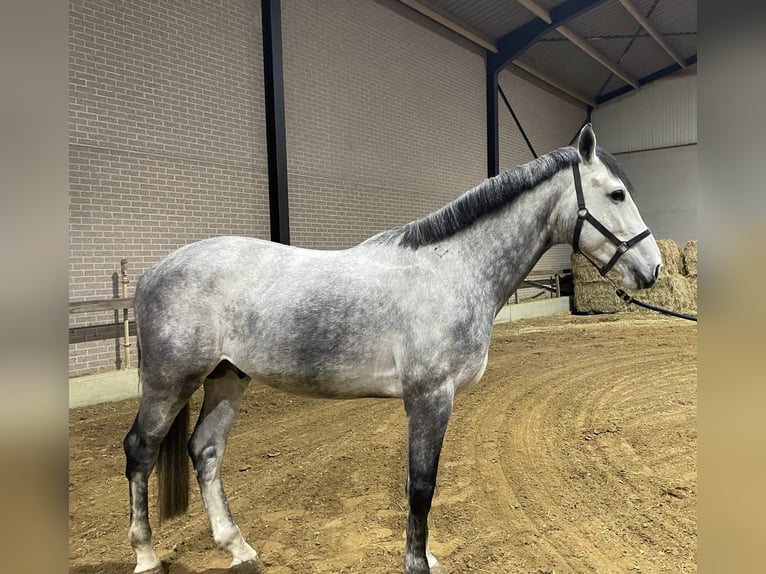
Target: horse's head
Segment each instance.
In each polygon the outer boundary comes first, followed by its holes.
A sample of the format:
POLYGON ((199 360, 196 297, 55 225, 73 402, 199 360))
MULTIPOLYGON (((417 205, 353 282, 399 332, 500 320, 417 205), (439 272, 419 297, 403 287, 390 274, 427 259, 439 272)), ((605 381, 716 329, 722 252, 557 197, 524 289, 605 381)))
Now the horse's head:
POLYGON ((581 163, 573 167, 574 185, 573 195, 578 198, 577 217, 572 234, 574 250, 581 252, 605 274, 613 267, 621 273, 622 281, 627 288, 650 288, 658 277, 662 263, 660 251, 631 197, 628 181, 614 158, 596 145, 596 137, 591 127, 588 123, 580 132, 577 145, 581 163))

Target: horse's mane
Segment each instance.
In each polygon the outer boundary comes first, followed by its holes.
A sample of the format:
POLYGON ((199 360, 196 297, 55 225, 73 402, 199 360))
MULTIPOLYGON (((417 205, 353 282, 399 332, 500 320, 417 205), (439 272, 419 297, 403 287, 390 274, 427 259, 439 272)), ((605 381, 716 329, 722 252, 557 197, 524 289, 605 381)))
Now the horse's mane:
MULTIPOLYGON (((567 168, 580 161, 580 156, 575 147, 567 146, 553 151, 525 164, 511 168, 492 178, 487 179, 438 210, 417 220, 381 233, 370 239, 374 241, 390 243, 395 242, 400 246, 416 249, 423 246, 435 243, 453 235, 485 215, 492 213, 515 200, 519 195, 546 181, 563 169, 567 168)), ((599 158, 613 174, 620 178, 630 188, 630 184, 621 168, 613 156, 598 146, 597 153, 599 158)))

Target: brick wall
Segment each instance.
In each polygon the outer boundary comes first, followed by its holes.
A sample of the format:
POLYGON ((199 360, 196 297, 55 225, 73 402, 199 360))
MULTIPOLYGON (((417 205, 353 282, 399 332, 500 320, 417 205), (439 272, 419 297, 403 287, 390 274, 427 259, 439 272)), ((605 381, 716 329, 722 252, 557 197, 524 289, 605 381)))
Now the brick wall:
MULTIPOLYGON (((132 290, 139 275, 152 263, 180 245, 214 235, 238 234, 269 238, 260 15, 258 0, 169 2, 165 0, 73 0, 70 5, 70 300, 118 296, 120 259, 128 258, 132 290)), ((486 177, 486 129, 483 56, 481 51, 393 0, 282 0, 291 239, 294 245, 330 249, 348 247, 379 231, 417 218, 443 205, 486 177)), ((540 153, 567 143, 585 112, 505 71, 500 81, 540 153)), ((71 317, 70 376, 121 367, 121 327, 81 327, 118 322, 122 315, 114 312, 71 317)), ((501 109, 501 168, 524 162, 530 158, 510 116, 501 109)))
POLYGON ((444 204, 486 177, 484 73, 483 54, 437 32, 418 14, 405 14, 391 2, 344 0, 282 0, 286 111, 290 197, 291 239, 295 245, 320 248, 339 248, 353 245, 379 231, 418 218, 444 204))
MULTIPOLYGON (((175 248, 192 241, 220 234, 243 234, 267 238, 269 234, 260 19, 260 3, 245 0, 168 2, 161 0, 112 1, 108 0, 71 0, 70 9, 70 300, 111 297, 117 294, 114 279, 122 258, 128 258, 131 292, 139 275, 152 263, 175 248)), ((102 335, 98 329, 76 331, 70 349, 70 376, 120 368, 120 337, 91 342, 102 335)), ((70 328, 115 321, 115 312, 70 316, 70 328)))

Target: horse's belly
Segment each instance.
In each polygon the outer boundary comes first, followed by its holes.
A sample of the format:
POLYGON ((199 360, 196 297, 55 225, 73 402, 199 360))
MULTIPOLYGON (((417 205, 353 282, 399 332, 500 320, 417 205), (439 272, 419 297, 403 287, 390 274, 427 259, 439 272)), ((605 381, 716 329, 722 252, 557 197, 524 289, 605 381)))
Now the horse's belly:
POLYGON ((346 375, 341 373, 323 374, 282 373, 278 374, 270 373, 255 373, 254 380, 286 392, 323 398, 349 399, 367 397, 402 397, 402 384, 398 376, 390 372, 383 372, 364 371, 346 375))

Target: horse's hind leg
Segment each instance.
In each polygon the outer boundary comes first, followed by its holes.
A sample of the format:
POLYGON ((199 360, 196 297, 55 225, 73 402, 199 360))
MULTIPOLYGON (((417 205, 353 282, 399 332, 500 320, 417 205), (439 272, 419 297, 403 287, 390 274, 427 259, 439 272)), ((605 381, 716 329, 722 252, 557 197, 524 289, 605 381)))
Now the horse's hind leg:
POLYGON ((444 437, 452 409, 453 393, 451 386, 444 386, 426 395, 414 397, 405 396, 405 406, 408 418, 408 476, 406 492, 409 504, 409 511, 405 555, 405 574, 432 574, 445 572, 428 548, 428 517, 436 484, 439 457, 444 437))
POLYGON ((148 518, 148 479, 156 463, 162 442, 168 434, 184 435, 188 426, 188 392, 181 396, 158 396, 151 391, 145 383, 139 409, 134 422, 123 442, 126 456, 126 476, 129 482, 130 506, 130 517, 129 538, 136 557, 135 573, 159 570, 160 562, 152 548, 152 534, 148 518), (172 426, 173 431, 168 433, 172 426))
POLYGON ((189 451, 195 468, 203 502, 210 521, 215 542, 221 549, 228 550, 232 555, 232 566, 245 563, 251 563, 257 566, 257 553, 243 538, 230 512, 220 476, 221 464, 229 431, 237 415, 243 394, 250 379, 229 366, 229 368, 219 369, 212 376, 223 374, 221 378, 207 378, 204 383, 204 400, 197 425, 189 442, 189 451))

